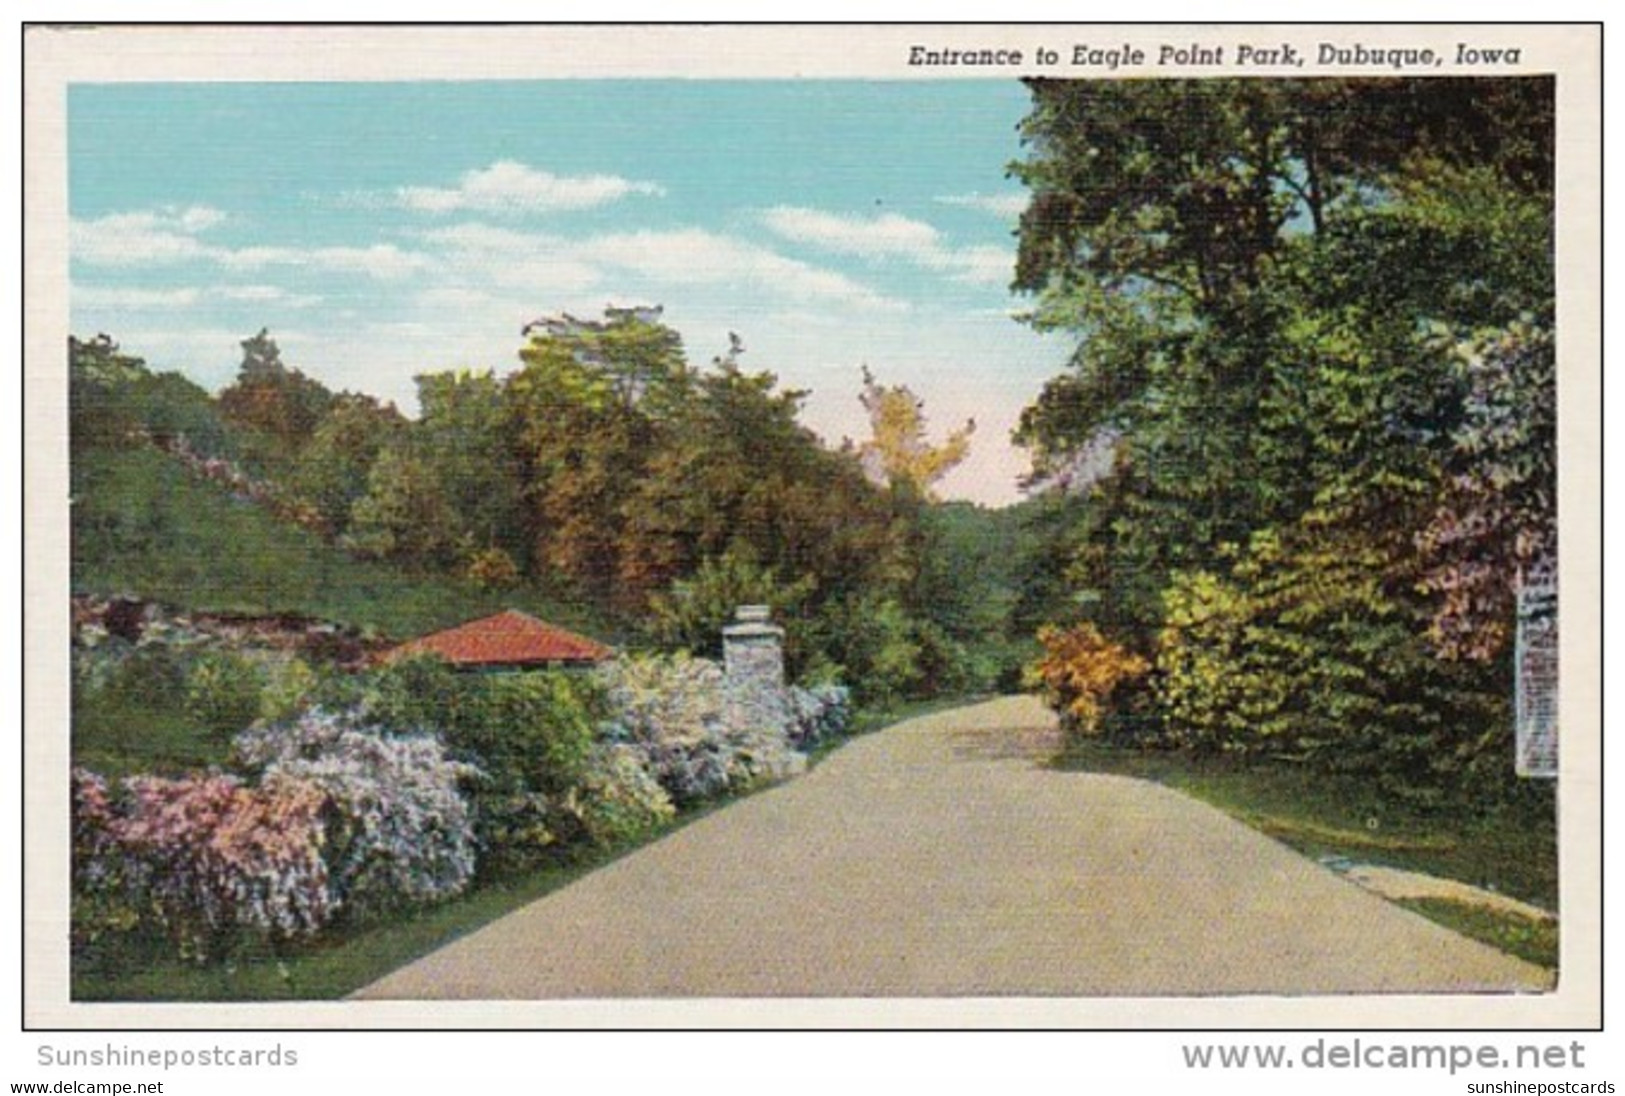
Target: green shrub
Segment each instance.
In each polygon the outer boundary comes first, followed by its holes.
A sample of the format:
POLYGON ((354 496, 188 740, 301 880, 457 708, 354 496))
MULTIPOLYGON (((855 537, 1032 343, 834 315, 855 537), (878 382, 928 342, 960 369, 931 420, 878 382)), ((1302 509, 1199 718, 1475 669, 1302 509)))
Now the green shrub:
POLYGON ((927 620, 916 623, 913 634, 917 649, 916 664, 918 676, 911 689, 915 694, 923 696, 939 696, 962 695, 985 687, 987 678, 967 647, 934 622, 927 620))
POLYGON ((377 723, 397 731, 420 730, 443 733, 453 725, 464 692, 463 681, 444 659, 429 655, 394 660, 368 676, 362 690, 368 712, 377 723))
POLYGON ((922 680, 920 661, 922 653, 915 623, 900 604, 893 599, 869 595, 830 607, 820 625, 827 635, 826 646, 840 670, 839 676, 850 681, 860 703, 882 707, 915 693, 922 680))
POLYGON ((668 591, 651 598, 646 629, 652 641, 667 650, 683 649, 697 656, 715 658, 722 654, 722 630, 732 622, 739 606, 749 604, 768 605, 773 618, 785 626, 785 659, 790 672, 799 673, 806 655, 801 610, 817 584, 810 576, 786 583, 770 568, 758 564, 748 552, 729 551, 720 556, 705 558, 690 577, 676 581, 668 591))
POLYGON ((200 657, 192 666, 186 677, 186 712, 210 732, 220 735, 229 735, 247 727, 260 717, 265 678, 259 666, 239 655, 227 652, 211 652, 200 657))
MULTIPOLYGON (((1164 595, 1166 615, 1156 657, 1156 694, 1162 710, 1168 743, 1197 750, 1245 750, 1258 748, 1273 731, 1283 731, 1278 722, 1284 685, 1280 673, 1271 673, 1255 645, 1259 638, 1255 603, 1234 584, 1206 572, 1176 573, 1164 595)), ((1290 749, 1293 743, 1281 743, 1283 749, 1290 749)))
POLYGON ((264 683, 261 692, 260 717, 272 722, 288 721, 311 706, 321 683, 318 674, 303 660, 296 657, 268 661, 263 665, 264 683))
POLYGON ((156 709, 179 708, 185 705, 189 695, 188 683, 190 664, 188 656, 165 643, 137 645, 113 666, 104 679, 104 699, 111 704, 146 707, 156 709))
POLYGON ((458 682, 459 703, 455 704, 443 731, 450 747, 473 754, 488 772, 515 774, 529 790, 546 794, 563 793, 578 785, 584 776, 602 712, 602 694, 587 677, 558 672, 475 675, 458 682))
POLYGON ((624 745, 604 744, 593 749, 579 792, 568 799, 588 838, 599 847, 612 846, 644 837, 675 817, 676 810, 670 797, 644 764, 637 751, 624 745))
POLYGON ((1166 624, 1159 638, 1156 683, 1167 741, 1178 746, 1267 755, 1309 764, 1322 770, 1369 775, 1385 792, 1423 806, 1451 798, 1487 802, 1516 794, 1511 776, 1510 683, 1496 684, 1497 667, 1437 659, 1427 644, 1425 609, 1410 589, 1390 576, 1404 564, 1389 546, 1348 535, 1333 543, 1308 526, 1256 535, 1227 578, 1204 572, 1176 575, 1165 595, 1166 624))
POLYGON ((375 673, 364 687, 370 721, 398 731, 425 731, 438 735, 455 756, 479 768, 481 775, 469 784, 483 873, 499 874, 533 865, 539 856, 564 856, 572 845, 593 841, 592 826, 583 819, 576 799, 591 773, 596 728, 605 713, 603 691, 589 677, 560 671, 487 674, 459 674, 438 658, 424 657, 399 660, 375 673))

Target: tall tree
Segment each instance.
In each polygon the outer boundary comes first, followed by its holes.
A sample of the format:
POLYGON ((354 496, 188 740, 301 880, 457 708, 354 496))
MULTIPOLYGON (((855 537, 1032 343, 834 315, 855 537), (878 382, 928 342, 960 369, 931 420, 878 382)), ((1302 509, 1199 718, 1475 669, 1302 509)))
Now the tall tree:
POLYGON ((564 318, 531 325, 529 342, 520 352, 523 368, 507 380, 505 395, 514 422, 529 515, 531 554, 535 567, 564 575, 595 595, 629 608, 640 604, 644 591, 621 584, 624 554, 622 517, 641 480, 656 437, 658 417, 668 405, 681 399, 690 378, 676 334, 637 310, 617 310, 602 322, 564 318))
POLYGON ((530 548, 524 511, 522 468, 516 425, 501 382, 490 371, 455 370, 417 376, 419 414, 415 431, 421 455, 436 478, 468 539, 486 551, 497 550, 517 561, 526 561, 530 548))
POLYGON ((455 513, 427 462, 414 452, 409 440, 384 450, 370 468, 367 493, 355 502, 344 542, 352 551, 367 557, 391 560, 412 566, 445 569, 461 564, 471 547, 459 525, 455 513))
MULTIPOLYGON (((1153 573, 1203 563, 1256 528, 1293 518, 1322 484, 1302 473, 1305 384, 1344 379, 1343 368, 1374 378, 1371 366, 1407 357, 1410 365, 1388 371, 1408 425, 1384 434, 1396 444, 1415 445, 1424 419, 1451 414, 1447 371, 1408 348, 1418 324, 1493 325, 1509 323, 1508 290, 1527 307, 1550 289, 1550 264, 1541 248, 1543 212, 1550 207, 1551 87, 1549 80, 1401 80, 1287 81, 1203 80, 1130 82, 1031 81, 1035 107, 1022 128, 1030 155, 1012 169, 1034 192, 1021 224, 1017 285, 1036 296, 1035 326, 1078 334, 1074 363, 1023 414, 1017 437, 1034 452, 1036 482, 1063 477, 1103 438, 1117 451, 1110 480, 1130 512, 1101 533, 1153 573), (1345 358, 1316 372, 1301 359, 1304 350, 1345 358)), ((1361 443, 1393 423, 1378 415, 1361 443)))
POLYGON ((318 424, 331 408, 335 396, 324 386, 296 369, 291 369, 283 363, 279 346, 263 327, 258 333, 242 342, 243 358, 236 381, 219 394, 220 408, 228 420, 257 432, 272 442, 272 456, 289 457, 313 434, 318 424))
POLYGON ((392 405, 382 405, 373 397, 348 392, 338 395, 299 453, 290 481, 294 492, 314 506, 329 536, 340 536, 347 530, 354 505, 368 492, 371 469, 380 454, 401 436, 406 421, 392 405))
POLYGON ((85 341, 69 336, 69 392, 70 443, 75 452, 90 448, 152 443, 165 447, 181 441, 193 451, 209 456, 229 455, 231 446, 217 409, 205 390, 176 372, 154 372, 143 359, 123 352, 113 339, 103 333, 85 341))

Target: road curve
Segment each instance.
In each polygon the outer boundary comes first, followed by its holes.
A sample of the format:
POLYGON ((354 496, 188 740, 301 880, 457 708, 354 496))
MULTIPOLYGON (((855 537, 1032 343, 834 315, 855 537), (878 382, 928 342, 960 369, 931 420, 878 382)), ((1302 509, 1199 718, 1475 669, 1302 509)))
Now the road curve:
POLYGON ((646 997, 915 997, 1537 992, 1549 989, 1547 973, 1396 907, 1206 805, 1145 780, 1044 769, 1034 747, 1053 737, 1053 720, 1030 698, 1007 698, 910 721, 850 743, 803 777, 712 814, 367 986, 354 996, 367 999, 522 999, 646 997))

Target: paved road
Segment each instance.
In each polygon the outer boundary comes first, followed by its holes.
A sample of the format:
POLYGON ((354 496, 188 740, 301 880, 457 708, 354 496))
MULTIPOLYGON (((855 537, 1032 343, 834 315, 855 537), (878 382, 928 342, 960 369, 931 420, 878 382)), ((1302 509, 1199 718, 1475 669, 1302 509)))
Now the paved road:
POLYGON ((362 989, 365 998, 534 999, 588 997, 1197 995, 1534 991, 1546 988, 1545 973, 1406 912, 1204 805, 1151 783, 1122 777, 1045 770, 1037 759, 1054 732, 1046 713, 1031 700, 1010 698, 920 719, 856 740, 803 778, 731 805, 362 989))

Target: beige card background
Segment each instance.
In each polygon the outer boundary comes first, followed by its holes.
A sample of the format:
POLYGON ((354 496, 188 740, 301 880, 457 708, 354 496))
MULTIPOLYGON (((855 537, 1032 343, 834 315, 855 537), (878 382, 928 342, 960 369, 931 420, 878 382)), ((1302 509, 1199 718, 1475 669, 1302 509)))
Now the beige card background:
MULTIPOLYGON (((32 28, 25 36, 25 516, 27 521, 24 770, 26 831, 24 1024, 31 1028, 762 1027, 1074 1027, 1488 1029, 1591 1028, 1601 1017, 1600 486, 1600 185, 1601 31, 1597 26, 1341 26, 831 26, 644 26, 319 28, 270 27, 32 28), (1557 992, 1539 997, 855 1000, 687 1001, 277 1005, 76 1005, 67 1000, 67 599, 66 416, 67 261, 65 88, 76 81, 528 79, 699 76, 722 78, 1010 79, 1042 72, 1030 62, 1017 71, 908 67, 908 46, 1054 48, 1066 56, 1076 41, 1102 42, 1109 37, 1154 49, 1161 42, 1220 44, 1288 40, 1307 48, 1309 66, 1291 71, 1216 68, 1119 70, 1125 76, 1381 74, 1316 69, 1312 43, 1431 46, 1448 58, 1436 75, 1493 74, 1452 64, 1457 41, 1521 49, 1521 64, 1492 73, 1558 75, 1559 404, 1562 609, 1562 975, 1557 992)), ((1041 74, 1103 78, 1113 74, 1061 66, 1041 74)))

